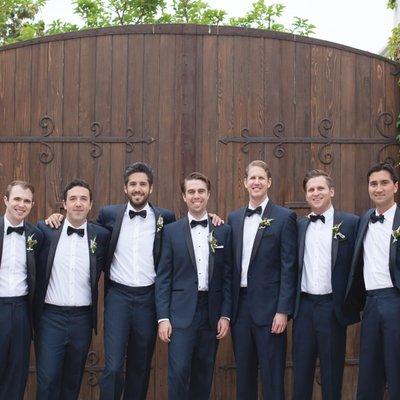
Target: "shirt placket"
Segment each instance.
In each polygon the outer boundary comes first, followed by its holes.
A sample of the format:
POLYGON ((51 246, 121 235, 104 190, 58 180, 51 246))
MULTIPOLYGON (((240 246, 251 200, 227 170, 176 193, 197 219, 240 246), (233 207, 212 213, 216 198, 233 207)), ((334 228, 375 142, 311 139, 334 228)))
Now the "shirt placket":
POLYGON ((75 285, 76 263, 76 254, 77 240, 77 236, 75 233, 72 238, 70 249, 70 261, 71 259, 69 278, 68 277, 69 285, 69 298, 70 304, 74 305, 75 303, 75 291, 74 289, 75 285))
MULTIPOLYGON (((132 245, 133 252, 132 256, 133 266, 133 276, 136 283, 138 280, 138 268, 139 270, 138 263, 139 244, 140 236, 140 232, 139 225, 138 221, 133 221, 133 247, 132 245)), ((142 218, 138 216, 134 218, 142 218)))
POLYGON ((315 284, 314 290, 316 291, 320 290, 322 282, 322 278, 321 257, 321 236, 323 232, 322 231, 322 223, 321 221, 317 221, 316 230, 316 242, 314 258, 315 258, 315 278, 317 278, 312 281, 316 283, 315 284))
POLYGON ((8 275, 8 281, 9 293, 12 294, 14 289, 15 289, 15 282, 16 262, 16 240, 15 235, 17 234, 11 234, 10 258, 10 272, 8 275))

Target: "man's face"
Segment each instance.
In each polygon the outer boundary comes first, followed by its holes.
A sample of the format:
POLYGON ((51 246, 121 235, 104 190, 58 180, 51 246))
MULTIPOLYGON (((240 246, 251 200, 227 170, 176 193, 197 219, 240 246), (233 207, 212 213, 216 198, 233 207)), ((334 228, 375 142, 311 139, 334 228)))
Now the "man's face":
POLYGON ((66 215, 71 224, 78 226, 82 225, 86 220, 89 212, 92 206, 92 202, 90 198, 90 193, 88 189, 80 186, 76 186, 68 190, 66 199, 63 203, 64 208, 66 211, 66 215))
POLYGON ((249 168, 248 174, 244 181, 244 185, 248 192, 250 201, 252 201, 260 204, 261 202, 265 200, 268 194, 268 190, 272 183, 271 178, 267 178, 267 172, 262 168, 257 166, 253 166, 249 168))
POLYGON ((153 186, 149 184, 148 178, 146 174, 142 172, 135 172, 130 175, 126 184, 124 188, 124 191, 129 200, 130 204, 136 209, 141 209, 147 202, 149 197, 153 190, 153 186))
POLYGON ((319 176, 310 179, 306 185, 306 200, 310 207, 312 212, 316 214, 322 214, 330 208, 331 204, 331 200, 334 196, 334 190, 332 187, 330 188, 324 176, 319 176))
POLYGON ((31 210, 34 203, 33 200, 33 195, 30 189, 24 189, 18 185, 12 187, 11 191, 8 198, 4 195, 4 201, 6 208, 5 215, 10 222, 14 225, 20 224, 29 214, 31 210))
POLYGON ((206 183, 202 180, 196 179, 191 180, 187 180, 185 183, 185 192, 183 195, 183 199, 187 205, 189 211, 194 217, 199 218, 203 216, 206 211, 208 201, 210 196, 210 192, 208 191, 206 183))
POLYGON ((389 172, 384 170, 375 172, 370 175, 368 187, 369 195, 374 204, 378 210, 384 212, 391 207, 394 203, 394 196, 398 189, 398 182, 394 183, 389 172))

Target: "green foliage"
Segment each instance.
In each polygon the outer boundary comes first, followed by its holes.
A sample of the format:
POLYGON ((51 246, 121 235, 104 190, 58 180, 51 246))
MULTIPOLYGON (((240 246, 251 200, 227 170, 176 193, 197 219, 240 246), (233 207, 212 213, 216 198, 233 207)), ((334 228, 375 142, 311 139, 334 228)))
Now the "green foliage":
POLYGON ((392 59, 398 61, 400 61, 400 24, 398 25, 392 29, 392 34, 388 42, 388 56, 392 59))
POLYGON ((387 3, 387 8, 390 9, 394 10, 396 8, 397 2, 396 0, 388 0, 387 3))
POLYGON ((80 28, 75 24, 70 23, 61 21, 62 20, 58 19, 53 21, 52 21, 50 25, 47 28, 45 32, 46 35, 51 35, 64 32, 71 32, 79 30, 80 28))

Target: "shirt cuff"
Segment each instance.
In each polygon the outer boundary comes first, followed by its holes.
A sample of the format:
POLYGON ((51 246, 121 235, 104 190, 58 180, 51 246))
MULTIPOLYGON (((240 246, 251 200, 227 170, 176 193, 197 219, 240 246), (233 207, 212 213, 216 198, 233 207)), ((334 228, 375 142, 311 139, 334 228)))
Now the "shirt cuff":
POLYGON ((224 316, 219 317, 227 320, 230 322, 230 318, 225 316, 224 316))
POLYGON ((158 324, 164 321, 169 321, 169 319, 167 318, 163 318, 158 320, 158 324))

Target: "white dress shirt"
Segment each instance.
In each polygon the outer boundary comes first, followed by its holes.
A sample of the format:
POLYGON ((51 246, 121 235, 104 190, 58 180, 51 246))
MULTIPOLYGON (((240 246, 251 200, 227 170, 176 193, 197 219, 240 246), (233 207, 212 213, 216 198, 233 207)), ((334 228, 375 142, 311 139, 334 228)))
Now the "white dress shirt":
POLYGON ((314 222, 310 222, 307 229, 305 239, 304 260, 301 283, 301 291, 311 294, 318 295, 322 295, 332 293, 331 275, 332 271, 332 232, 334 216, 334 209, 332 206, 322 214, 325 218, 325 224, 320 219, 314 222))
MULTIPOLYGON (((21 235, 15 232, 13 232, 7 235, 7 228, 10 226, 14 227, 4 215, 4 229, 3 244, 0 271, 0 297, 11 297, 24 296, 28 294, 27 271, 26 248, 26 239, 25 232, 21 235)), ((23 222, 16 226, 15 227, 23 226, 23 222)))
MULTIPOLYGON (((243 234, 242 257, 241 284, 241 287, 247 287, 247 275, 249 267, 252 250, 255 238, 256 235, 266 206, 269 200, 268 197, 260 204, 262 209, 261 215, 255 213, 251 216, 245 216, 244 223, 243 234)), ((255 209, 249 203, 248 208, 255 209)))
MULTIPOLYGON (((196 265, 198 278, 198 291, 208 291, 209 273, 209 229, 208 225, 205 227, 198 225, 195 227, 190 229, 191 236, 193 245, 196 265)), ((207 213, 204 214, 201 218, 197 219, 193 217, 190 213, 188 213, 189 225, 192 220, 203 220, 208 218, 207 213)))
POLYGON ((64 223, 55 254, 49 282, 45 299, 45 303, 60 306, 86 306, 91 305, 90 264, 90 260, 89 247, 87 233, 87 222, 80 226, 79 229, 84 229, 84 236, 82 237, 75 233, 67 236, 67 229, 70 224, 67 218, 64 223))
POLYGON ((390 276, 389 263, 390 244, 393 239, 391 235, 393 230, 393 221, 397 206, 395 203, 391 208, 384 213, 384 222, 380 223, 379 221, 375 223, 369 222, 368 227, 363 244, 363 255, 364 267, 363 272, 366 290, 382 289, 383 288, 394 287, 390 276))
POLYGON ((138 287, 149 286, 154 284, 156 274, 154 265, 153 248, 156 229, 156 224, 154 212, 148 203, 143 208, 147 213, 146 217, 136 216, 131 219, 129 215, 130 210, 135 211, 129 202, 123 217, 121 228, 110 269, 110 279, 116 282, 127 286, 138 287))

